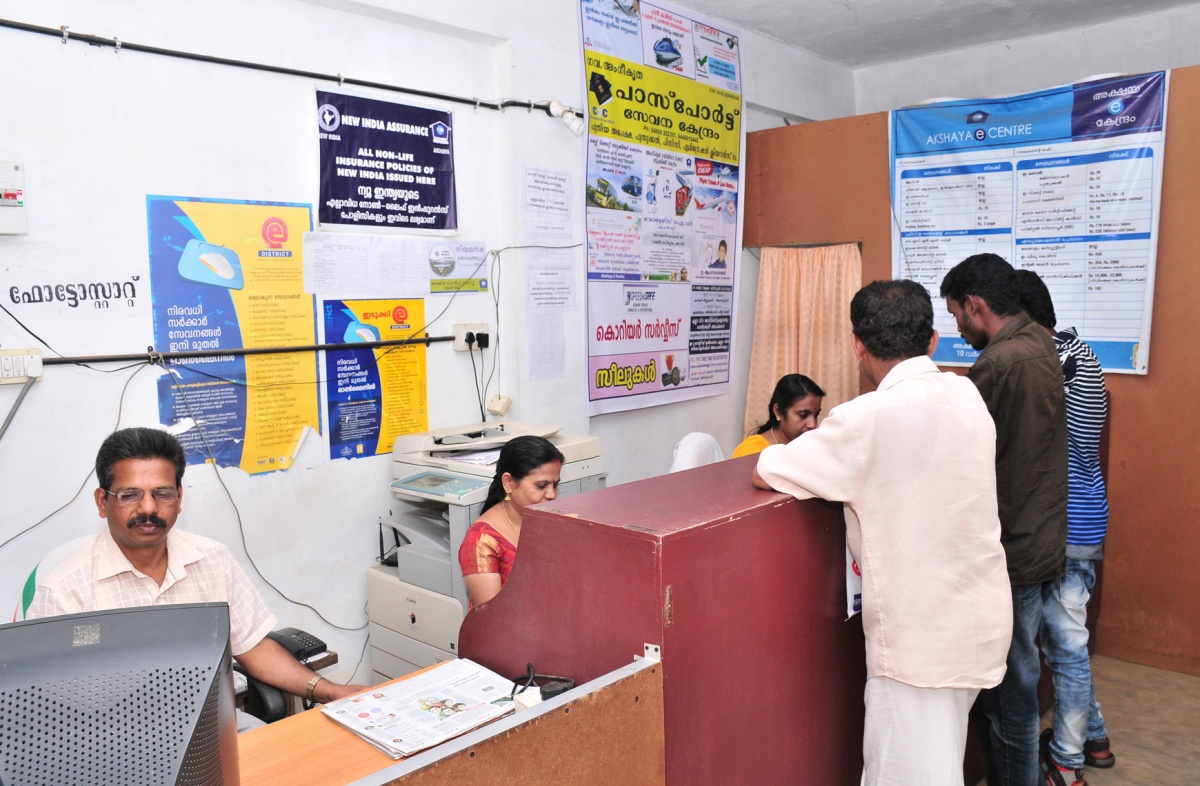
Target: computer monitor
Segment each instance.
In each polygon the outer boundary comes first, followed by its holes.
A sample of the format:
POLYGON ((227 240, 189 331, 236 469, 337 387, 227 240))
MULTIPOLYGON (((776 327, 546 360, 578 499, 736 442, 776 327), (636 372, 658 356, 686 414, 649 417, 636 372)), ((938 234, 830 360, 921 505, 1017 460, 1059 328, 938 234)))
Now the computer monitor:
POLYGON ((218 603, 169 605, 91 612, 0 625, 0 784, 7 786, 81 786, 91 784, 210 786, 238 784, 237 731, 230 660, 228 605, 218 603))

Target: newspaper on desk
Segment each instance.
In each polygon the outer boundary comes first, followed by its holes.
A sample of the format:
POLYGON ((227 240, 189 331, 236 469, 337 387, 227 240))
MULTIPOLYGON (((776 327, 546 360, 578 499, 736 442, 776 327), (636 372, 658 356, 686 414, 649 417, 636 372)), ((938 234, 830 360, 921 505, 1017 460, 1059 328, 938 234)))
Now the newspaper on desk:
POLYGON ((514 711, 511 681, 465 658, 446 662, 417 676, 325 705, 322 712, 393 758, 407 756, 457 736, 514 711))

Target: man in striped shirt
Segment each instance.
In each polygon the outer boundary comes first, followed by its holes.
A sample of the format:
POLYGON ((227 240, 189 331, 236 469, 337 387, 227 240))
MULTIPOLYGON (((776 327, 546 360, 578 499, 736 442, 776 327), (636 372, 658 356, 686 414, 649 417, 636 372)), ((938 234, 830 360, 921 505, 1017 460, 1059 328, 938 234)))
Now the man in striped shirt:
POLYGON ((1102 559, 1109 514, 1099 455, 1100 434, 1107 415, 1106 389, 1100 363, 1088 345, 1080 340, 1074 328, 1055 332, 1056 318, 1053 303, 1045 284, 1034 271, 1017 270, 1021 308, 1053 336, 1063 368, 1068 428, 1068 526, 1066 572, 1045 593, 1041 641, 1043 652, 1054 673, 1055 695, 1054 728, 1043 733, 1041 742, 1043 765, 1049 785, 1082 783, 1082 766, 1111 767, 1116 761, 1109 748, 1108 733, 1095 696, 1090 665, 1085 611, 1095 583, 1095 563, 1102 559))

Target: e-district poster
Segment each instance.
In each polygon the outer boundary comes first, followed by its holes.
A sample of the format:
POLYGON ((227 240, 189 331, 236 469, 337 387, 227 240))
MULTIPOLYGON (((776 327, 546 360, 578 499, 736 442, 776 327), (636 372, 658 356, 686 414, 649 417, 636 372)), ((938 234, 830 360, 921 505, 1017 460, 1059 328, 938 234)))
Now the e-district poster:
MULTIPOLYGON (((425 343, 382 347, 326 351, 325 366, 331 458, 355 458, 390 453, 396 436, 428 430, 428 415, 425 343)), ((366 343, 411 338, 424 328, 424 300, 327 300, 323 302, 325 343, 366 343)))
MULTIPOLYGON (((303 291, 302 236, 312 228, 309 205, 147 196, 151 290, 155 348, 161 352, 215 351, 231 349, 313 345, 316 339, 313 297, 303 291)), ((169 426, 192 418, 196 425, 179 434, 190 463, 203 463, 211 457, 221 466, 237 466, 250 474, 289 469, 306 429, 321 430, 314 352, 246 356, 228 355, 170 360, 158 382, 159 420, 169 426)))
POLYGON ((742 129, 740 44, 738 34, 671 5, 630 0, 581 0, 581 11, 589 117, 586 157, 586 195, 589 416, 729 392, 737 262, 739 256, 742 129))
MULTIPOLYGON (((977 253, 996 253, 1017 267, 1037 271, 1053 297, 1059 329, 1074 327, 1094 351, 1106 371, 1147 374, 1162 179, 1168 79, 1164 71, 1142 75, 1105 78, 1001 99, 959 100, 898 110, 891 117, 894 275, 924 283, 937 303, 942 278, 957 262, 977 253)), ((934 360, 944 364, 970 364, 979 354, 959 337, 952 316, 938 307, 934 324, 941 336, 934 360)))

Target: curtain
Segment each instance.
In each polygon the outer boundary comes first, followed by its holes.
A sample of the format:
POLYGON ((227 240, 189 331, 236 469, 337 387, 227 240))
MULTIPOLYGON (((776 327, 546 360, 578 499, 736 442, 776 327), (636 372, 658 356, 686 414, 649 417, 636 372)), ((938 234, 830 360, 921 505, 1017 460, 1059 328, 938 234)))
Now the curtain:
POLYGON ((823 413, 859 394, 859 370, 852 346, 849 313, 850 300, 861 286, 861 258, 858 243, 810 248, 762 248, 744 426, 746 434, 766 421, 768 404, 778 378, 789 373, 801 373, 813 379, 827 394, 823 403, 823 413))

